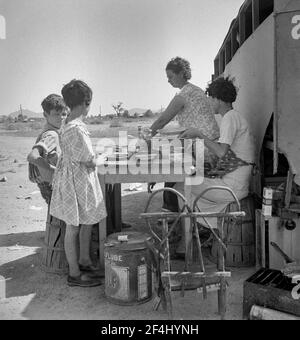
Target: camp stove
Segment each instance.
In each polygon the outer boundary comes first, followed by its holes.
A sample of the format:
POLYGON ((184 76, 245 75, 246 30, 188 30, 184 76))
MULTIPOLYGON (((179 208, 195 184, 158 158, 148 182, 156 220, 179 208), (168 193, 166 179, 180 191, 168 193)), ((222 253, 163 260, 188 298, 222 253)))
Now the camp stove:
POLYGON ((252 305, 255 305, 265 307, 300 316, 300 299, 297 300, 293 298, 292 293, 293 289, 298 285, 291 282, 293 281, 284 275, 281 271, 270 269, 262 268, 244 282, 243 311, 243 317, 248 319, 252 305))

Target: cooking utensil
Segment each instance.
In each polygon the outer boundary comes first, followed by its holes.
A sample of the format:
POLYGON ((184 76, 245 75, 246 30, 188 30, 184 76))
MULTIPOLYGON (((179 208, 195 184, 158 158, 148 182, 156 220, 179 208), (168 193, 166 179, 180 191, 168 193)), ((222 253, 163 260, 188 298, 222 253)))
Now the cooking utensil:
POLYGON ((270 243, 274 248, 284 259, 286 263, 291 263, 295 261, 293 260, 286 254, 284 252, 275 242, 270 242, 270 243))

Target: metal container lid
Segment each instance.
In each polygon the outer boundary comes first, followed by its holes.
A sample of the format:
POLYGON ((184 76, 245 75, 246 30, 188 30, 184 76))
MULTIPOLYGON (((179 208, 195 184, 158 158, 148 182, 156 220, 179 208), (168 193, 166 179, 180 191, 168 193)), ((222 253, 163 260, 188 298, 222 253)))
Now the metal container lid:
POLYGON ((149 234, 144 233, 140 232, 133 232, 127 231, 129 232, 125 232, 115 233, 113 234, 108 236, 105 243, 105 247, 115 247, 119 248, 123 250, 136 250, 143 249, 147 248, 146 241, 150 242, 152 238, 149 234))

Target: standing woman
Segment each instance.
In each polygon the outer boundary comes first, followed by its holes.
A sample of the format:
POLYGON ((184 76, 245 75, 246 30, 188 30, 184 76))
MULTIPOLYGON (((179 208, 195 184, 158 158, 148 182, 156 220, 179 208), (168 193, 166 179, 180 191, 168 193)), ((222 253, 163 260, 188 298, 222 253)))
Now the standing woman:
MULTIPOLYGON (((189 82, 191 78, 191 69, 190 64, 187 60, 177 57, 169 61, 166 67, 166 73, 169 83, 175 88, 181 89, 180 90, 171 101, 166 109, 158 119, 154 122, 150 128, 153 136, 161 129, 173 119, 176 117, 180 126, 187 129, 192 128, 196 128, 213 141, 219 137, 219 128, 214 115, 211 104, 209 99, 201 88, 189 82)), ((163 201, 164 199, 163 209, 177 212, 179 208, 178 205, 177 196, 169 192, 164 192, 163 201)), ((173 187, 176 183, 166 183, 164 187, 173 187)))
POLYGON ((182 127, 189 128, 194 127, 206 134, 209 138, 213 140, 219 137, 219 130, 218 125, 215 119, 209 99, 201 88, 188 81, 192 78, 190 64, 187 60, 177 57, 169 61, 166 67, 166 73, 169 83, 175 88, 181 89, 177 94, 176 94, 160 117, 153 123, 150 129, 152 130, 152 135, 156 134, 157 130, 161 129, 173 119, 177 117, 179 125, 182 127))

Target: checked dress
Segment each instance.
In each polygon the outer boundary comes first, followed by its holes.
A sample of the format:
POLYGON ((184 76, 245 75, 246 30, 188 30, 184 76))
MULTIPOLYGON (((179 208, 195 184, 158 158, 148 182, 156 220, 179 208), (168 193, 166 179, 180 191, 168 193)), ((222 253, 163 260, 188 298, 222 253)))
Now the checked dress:
POLYGON ((106 210, 102 192, 98 178, 96 169, 91 169, 86 167, 85 163, 93 159, 94 153, 89 133, 85 124, 80 119, 76 119, 63 125, 60 132, 60 144, 62 152, 55 172, 52 186, 53 186, 52 200, 50 206, 50 214, 72 225, 77 226, 81 224, 94 224, 106 217, 106 210))

